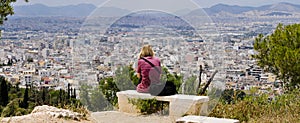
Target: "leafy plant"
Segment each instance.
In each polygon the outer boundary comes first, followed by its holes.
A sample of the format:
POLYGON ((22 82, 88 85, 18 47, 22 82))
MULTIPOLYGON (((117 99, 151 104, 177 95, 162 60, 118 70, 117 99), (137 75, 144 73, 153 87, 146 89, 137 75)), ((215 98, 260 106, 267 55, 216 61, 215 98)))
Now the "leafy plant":
POLYGON ((183 86, 184 87, 183 92, 185 94, 196 95, 197 93, 197 91, 198 89, 194 87, 198 87, 195 85, 197 84, 196 81, 197 80, 196 76, 192 76, 188 78, 185 82, 183 86))
POLYGON ((102 92, 106 99, 107 100, 113 105, 116 106, 118 101, 117 98, 116 94, 119 90, 120 91, 112 77, 108 77, 108 78, 103 79, 99 82, 99 86, 102 92))
POLYGON ((145 114, 149 114, 156 113, 160 111, 161 111, 167 107, 168 107, 168 103, 167 103, 160 101, 159 101, 154 98, 155 99, 128 99, 129 103, 133 104, 140 112, 140 113, 145 114))

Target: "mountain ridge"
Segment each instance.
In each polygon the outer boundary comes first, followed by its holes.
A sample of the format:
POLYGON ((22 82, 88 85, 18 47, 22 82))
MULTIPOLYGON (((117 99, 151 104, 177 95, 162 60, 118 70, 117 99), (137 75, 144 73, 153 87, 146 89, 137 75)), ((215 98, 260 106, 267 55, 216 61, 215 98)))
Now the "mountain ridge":
MULTIPOLYGON (((233 14, 241 14, 246 12, 255 11, 266 12, 265 14, 267 14, 267 12, 282 12, 296 13, 300 13, 300 5, 293 4, 286 2, 282 2, 273 4, 265 5, 264 5, 256 7, 247 6, 231 5, 221 4, 217 4, 209 8, 203 8, 207 13, 209 15, 215 15, 221 12, 225 12, 233 14)), ((193 10, 196 11, 200 11, 198 10, 193 10)), ((190 15, 192 13, 191 11, 190 15)))
MULTIPOLYGON (((128 10, 119 8, 109 7, 102 7, 99 11, 95 5, 91 4, 80 4, 76 5, 58 6, 53 7, 47 6, 43 4, 35 4, 31 5, 15 6, 15 15, 13 16, 22 17, 26 17, 49 16, 55 16, 78 17, 86 17, 96 10, 104 16, 118 16, 123 15, 131 12, 128 10)), ((221 3, 215 5, 208 8, 201 8, 194 10, 185 9, 174 12, 176 14, 180 16, 187 15, 197 15, 197 11, 201 10, 202 11, 204 10, 208 15, 212 16, 217 15, 221 13, 238 14, 242 14, 247 12, 256 11, 263 12, 265 16, 266 15, 273 12, 283 12, 289 14, 296 13, 300 13, 300 5, 293 4, 286 2, 281 2, 279 3, 259 6, 257 7, 248 6, 230 5, 229 5, 221 3)))
POLYGON ((34 4, 32 5, 16 6, 14 7, 15 11, 15 15, 13 16, 24 17, 24 16, 27 17, 46 16, 63 16, 80 17, 84 17, 89 15, 97 7, 92 4, 80 4, 76 5, 60 6, 53 7, 47 6, 43 4, 34 4))

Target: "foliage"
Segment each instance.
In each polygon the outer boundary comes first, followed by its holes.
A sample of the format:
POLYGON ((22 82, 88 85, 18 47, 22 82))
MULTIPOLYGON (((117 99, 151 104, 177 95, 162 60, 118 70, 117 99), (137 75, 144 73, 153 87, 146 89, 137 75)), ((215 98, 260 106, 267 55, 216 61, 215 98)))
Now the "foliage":
POLYGON ((197 91, 198 89, 194 88, 198 86, 196 86, 197 82, 196 83, 197 77, 196 76, 192 76, 188 78, 185 82, 183 86, 184 87, 183 92, 183 94, 196 95, 197 93, 197 91))
POLYGON ((106 78, 102 80, 99 82, 99 86, 102 91, 102 92, 105 97, 112 105, 116 106, 118 101, 117 98, 116 94, 119 90, 120 91, 112 77, 107 77, 109 78, 106 78))
MULTIPOLYGON (((15 14, 14 13, 14 12, 13 8, 11 4, 17 1, 18 0, 1 0, 0 3, 0 25, 2 25, 5 23, 3 22, 7 20, 7 16, 15 14)), ((12 61, 10 59, 7 65, 10 66, 12 65, 12 61)), ((4 64, 1 65, 0 63, 0 66, 4 66, 4 64)), ((25 2, 28 2, 28 0, 25 0, 25 2)), ((1 29, 0 31, 0 37, 1 35, 1 29)))
MULTIPOLYGON (((130 66, 119 67, 116 71, 116 76, 114 77, 108 77, 101 80, 100 79, 99 85, 100 89, 106 100, 108 100, 108 102, 114 106, 118 106, 117 105, 118 100, 116 94, 118 91, 125 90, 135 90, 135 85, 139 84, 138 83, 138 79, 134 73, 135 73, 135 70, 129 65, 130 66)), ((165 81, 172 82, 176 85, 177 89, 177 91, 179 90, 182 83, 182 77, 177 75, 178 74, 172 74, 166 69, 168 68, 163 67, 164 74, 162 76, 162 81, 165 81)), ((84 92, 86 97, 87 93, 85 92, 84 92)), ((88 104, 92 104, 94 102, 91 102, 88 104)), ((85 98, 85 102, 87 102, 86 100, 85 98)))
MULTIPOLYGON (((0 25, 2 25, 4 21, 8 20, 7 19, 8 14, 9 15, 13 15, 14 13, 13 8, 11 4, 17 1, 15 0, 1 0, 0 5, 0 16, 1 14, 0 21, 0 25)), ((24 0, 27 2, 28 2, 28 0, 24 0)))
POLYGON ((113 80, 115 84, 118 88, 120 91, 127 90, 134 90, 135 88, 135 87, 131 79, 132 78, 134 78, 130 76, 132 71, 135 71, 130 67, 132 66, 122 66, 124 67, 119 67, 115 72, 115 76, 113 80))
POLYGON ((8 104, 3 110, 1 114, 1 117, 7 117, 14 116, 18 116, 27 114, 31 112, 31 110, 29 109, 20 108, 19 105, 19 104, 21 100, 18 98, 17 98, 13 100, 8 103, 8 104))
MULTIPOLYGON (((133 65, 129 65, 129 66, 120 67, 115 71, 115 75, 114 77, 110 77, 104 78, 99 81, 99 86, 93 88, 92 86, 85 84, 80 83, 80 100, 82 103, 88 110, 93 111, 97 111, 110 110, 117 106, 118 100, 116 93, 122 90, 134 90, 136 85, 138 84, 138 80, 139 80, 135 74, 135 70, 131 67, 133 65)), ((163 77, 164 81, 174 82, 177 87, 178 90, 181 85, 182 77, 175 74, 176 75, 170 74, 166 68, 164 68, 165 73, 163 77)))
POLYGON ((175 84, 177 92, 181 92, 181 88, 180 88, 183 82, 182 81, 182 76, 178 75, 175 73, 174 74, 170 73, 166 67, 162 67, 163 71, 163 78, 162 76, 163 81, 169 82, 173 82, 175 84), (165 79, 167 80, 164 80, 165 79))
POLYGON ((29 103, 28 105, 29 96, 28 98, 28 92, 29 90, 27 84, 26 86, 24 95, 23 100, 21 103, 20 107, 24 108, 28 108, 29 103))
MULTIPOLYGON (((104 78, 99 81, 99 87, 93 87, 89 85, 85 84, 81 84, 80 87, 80 92, 79 96, 82 103, 88 110, 93 111, 97 111, 110 110, 117 106, 118 100, 116 93, 122 90, 135 90, 135 87, 138 83, 138 79, 135 73, 135 71, 131 66, 133 66, 132 65, 120 67, 115 71, 115 75, 114 77, 110 77, 104 78)), ((170 74, 166 68, 164 68, 164 70, 166 74, 163 74, 166 76, 162 76, 163 81, 165 81, 174 82, 178 90, 181 85, 182 77, 175 74, 176 75, 170 74)))
MULTIPOLYGON (((19 88, 19 86, 17 85, 12 85, 3 78, 5 77, 0 77, 0 82, 6 84, 5 89, 2 89, 3 91, 6 90, 7 95, 7 105, 0 106, 1 117, 5 117, 23 115, 25 115, 29 113, 33 110, 35 106, 44 105, 48 105, 57 107, 62 108, 67 108, 70 110, 85 113, 87 113, 87 110, 83 108, 83 107, 82 103, 78 100, 77 101, 76 96, 72 95, 70 96, 73 97, 68 99, 67 92, 63 90, 58 90, 48 89, 44 88, 40 90, 33 87, 19 88)), ((0 93, 2 101, 3 99, 2 92, 0 90, 1 94, 0 93)), ((86 115, 88 114, 83 114, 86 115)))
POLYGON ((265 37, 262 34, 257 37, 254 44, 254 49, 259 53, 255 55, 253 55, 254 58, 258 60, 258 65, 264 68, 266 71, 274 73, 280 79, 286 84, 289 84, 289 87, 294 87, 299 85, 300 83, 300 28, 300 24, 296 24, 290 25, 285 26, 281 24, 279 24, 276 29, 274 33, 265 37))
POLYGON ((81 103, 85 106, 90 110, 91 106, 89 92, 89 88, 90 90, 91 86, 89 86, 86 84, 80 84, 80 91, 79 95, 81 103))
MULTIPOLYGON (((131 67, 129 67, 129 72, 130 78, 135 86, 137 86, 139 83, 139 79, 136 74, 136 71, 131 67)), ((130 66, 132 66, 131 64, 130 66)))
POLYGON ((163 110, 166 107, 168 107, 167 103, 165 103, 161 101, 159 101, 154 98, 155 99, 128 99, 129 103, 133 104, 140 112, 140 113, 145 114, 149 114, 156 113, 163 110))
POLYGON ((111 110, 112 108, 113 107, 109 104, 115 104, 115 105, 117 104, 117 100, 116 99, 118 98, 111 97, 113 98, 109 98, 109 102, 110 101, 114 103, 109 103, 106 99, 102 93, 102 90, 98 87, 94 89, 91 94, 91 99, 90 97, 91 101, 90 100, 91 104, 91 111, 98 111, 111 110))
POLYGON ((9 90, 7 81, 5 79, 3 76, 0 76, 0 105, 5 106, 7 105, 9 100, 8 93, 9 90))
POLYGON ((209 116, 216 117, 235 119, 241 120, 239 121, 242 122, 261 122, 266 120, 264 119, 268 119, 268 122, 299 122, 300 120, 299 116, 300 112, 300 104, 299 100, 300 98, 299 96, 300 92, 298 91, 294 91, 281 95, 279 95, 272 99, 268 94, 255 95, 249 94, 251 95, 246 95, 244 99, 240 99, 236 98, 232 101, 236 102, 231 104, 220 101, 216 107, 214 109, 209 116))
MULTIPOLYGON (((89 104, 99 104, 95 102, 98 102, 101 100, 101 101, 103 105, 98 107, 104 108, 100 110, 109 109, 113 108, 110 105, 117 106, 118 100, 116 94, 118 92, 122 90, 134 90, 136 85, 138 84, 138 79, 134 73, 135 73, 135 70, 129 66, 122 66, 124 67, 120 67, 115 71, 116 75, 115 77, 108 77, 101 80, 100 79, 99 85, 99 89, 98 87, 96 91, 92 91, 94 92, 93 94, 94 96, 99 95, 97 96, 102 96, 105 98, 91 99, 90 100, 89 104), (104 102, 110 104, 103 104, 104 102), (105 105, 108 107, 103 107, 105 105), (108 102, 105 101, 107 100, 108 102)), ((87 94, 84 95, 87 96, 87 94)), ((94 106, 89 106, 92 107, 94 106)), ((94 110, 93 108, 92 111, 94 110)))
POLYGON ((232 104, 236 102, 235 101, 243 100, 245 98, 246 94, 246 93, 240 90, 236 90, 236 91, 232 89, 225 89, 221 97, 221 99, 224 103, 228 104, 232 104))
MULTIPOLYGON (((102 89, 100 89, 100 87, 93 88, 90 86, 86 84, 81 84, 80 89, 80 100, 82 103, 88 110, 93 111, 102 111, 110 109, 112 109, 112 106, 109 104, 113 104, 111 103, 116 102, 117 104, 117 101, 113 100, 110 101, 112 102, 107 101, 104 94, 103 93, 102 89)), ((106 92, 107 96, 111 93, 106 92)))

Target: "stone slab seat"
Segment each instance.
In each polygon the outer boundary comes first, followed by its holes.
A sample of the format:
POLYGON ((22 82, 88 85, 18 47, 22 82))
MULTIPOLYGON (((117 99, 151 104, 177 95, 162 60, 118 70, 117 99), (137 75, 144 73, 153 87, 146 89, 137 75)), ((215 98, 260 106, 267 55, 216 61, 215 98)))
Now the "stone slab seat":
POLYGON ((232 119, 218 118, 212 117, 200 116, 196 116, 190 115, 192 116, 185 116, 180 118, 176 120, 176 123, 239 123, 239 120, 232 119))
POLYGON ((173 116, 180 117, 184 115, 189 114, 195 115, 204 114, 205 116, 207 109, 207 103, 210 99, 206 96, 186 95, 178 94, 170 96, 153 96, 148 93, 139 93, 135 90, 125 90, 127 91, 123 91, 117 92, 118 101, 119 111, 123 112, 132 113, 139 113, 135 106, 128 102, 128 99, 154 99, 154 98, 159 101, 162 101, 169 102, 169 116, 173 116))

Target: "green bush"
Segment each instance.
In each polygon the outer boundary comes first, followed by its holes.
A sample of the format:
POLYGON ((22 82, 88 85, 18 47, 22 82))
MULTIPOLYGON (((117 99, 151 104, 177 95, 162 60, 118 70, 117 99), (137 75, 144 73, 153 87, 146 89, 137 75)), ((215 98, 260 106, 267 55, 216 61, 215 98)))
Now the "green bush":
POLYGON ((168 103, 167 103, 160 101, 159 101, 155 99, 128 99, 129 103, 133 104, 140 112, 140 113, 144 114, 148 114, 157 113, 160 111, 161 111, 167 107, 168 107, 168 103))
MULTIPOLYGON (((112 77, 110 77, 108 78, 102 79, 99 83, 99 87, 101 88, 99 88, 102 92, 102 93, 106 99, 107 100, 113 105, 116 106, 118 101, 116 94, 119 90, 120 91, 112 77)), ((101 94, 101 92, 98 93, 101 94)))
POLYGON ((196 95, 198 90, 196 87, 197 87, 197 81, 196 83, 197 77, 196 76, 192 76, 190 77, 185 81, 184 85, 183 94, 194 95, 196 95))
POLYGON ((18 116, 28 114, 30 110, 22 108, 19 107, 21 101, 22 100, 18 98, 16 99, 15 99, 9 102, 5 108, 3 110, 1 114, 1 118, 2 117, 18 116))

